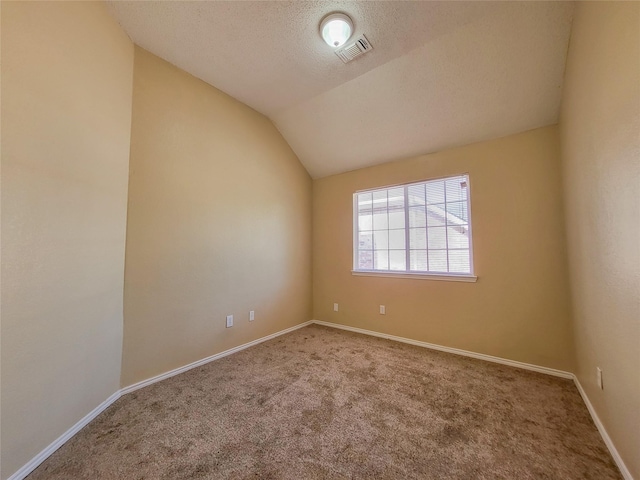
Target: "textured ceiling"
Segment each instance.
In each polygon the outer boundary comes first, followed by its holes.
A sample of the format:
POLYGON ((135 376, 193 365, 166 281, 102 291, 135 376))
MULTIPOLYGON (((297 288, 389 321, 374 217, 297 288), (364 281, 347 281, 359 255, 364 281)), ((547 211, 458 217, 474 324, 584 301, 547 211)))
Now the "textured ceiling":
POLYGON ((314 178, 436 150, 502 136, 557 122, 567 47, 571 27, 572 4, 563 2, 409 2, 333 1, 135 2, 109 2, 109 9, 135 43, 205 81, 270 117, 314 178), (345 66, 319 36, 318 26, 322 17, 331 11, 344 11, 355 21, 355 35, 365 33, 375 49, 345 66))

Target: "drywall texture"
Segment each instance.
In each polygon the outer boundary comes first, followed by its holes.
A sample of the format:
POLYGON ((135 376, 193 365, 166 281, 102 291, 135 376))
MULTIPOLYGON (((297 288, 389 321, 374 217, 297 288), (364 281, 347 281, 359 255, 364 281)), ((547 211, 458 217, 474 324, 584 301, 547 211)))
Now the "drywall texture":
POLYGON ((125 287, 125 324, 122 385, 126 386, 282 329, 311 319, 311 179, 288 145, 267 118, 223 93, 136 46, 135 61, 125 287), (235 326, 225 329, 225 317, 234 314, 235 326), (249 310, 255 310, 255 322, 248 322, 249 310))
POLYGON ((133 45, 99 2, 2 2, 2 288, 2 459, 2 479, 7 478, 119 388, 121 360, 124 258, 133 64, 133 45))
POLYGON ((557 123, 561 97, 564 68, 570 32, 573 2, 322 1, 264 1, 154 2, 111 0, 108 6, 135 43, 270 117, 313 177, 318 178, 410 156, 499 137, 557 123), (374 49, 346 66, 323 41, 318 30, 320 19, 336 9, 345 12, 354 20, 353 40, 365 33, 374 49))
POLYGON ((573 370, 573 359, 563 223, 558 133, 555 125, 495 140, 355 171, 314 181, 313 215, 314 257, 314 318, 433 343, 564 370, 573 370), (359 190, 465 173, 469 173, 470 181, 474 260, 478 283, 466 283, 431 280, 352 276, 353 193, 359 190), (386 315, 379 315, 379 304, 386 305, 386 315), (339 312, 332 312, 334 302, 339 303, 339 312))
POLYGON ((640 478, 640 309, 640 6, 638 2, 580 2, 577 6, 568 58, 561 122, 562 157, 565 194, 568 246, 577 356, 577 375, 597 413, 634 478, 640 478), (603 368, 604 390, 600 390, 596 383, 596 366, 603 368))

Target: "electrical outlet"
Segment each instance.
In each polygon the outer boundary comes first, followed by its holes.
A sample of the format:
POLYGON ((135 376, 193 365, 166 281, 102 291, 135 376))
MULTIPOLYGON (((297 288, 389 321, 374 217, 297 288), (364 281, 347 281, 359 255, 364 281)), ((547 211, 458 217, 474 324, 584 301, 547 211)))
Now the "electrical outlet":
POLYGON ((333 308, 333 309, 336 313, 339 309, 339 307, 338 303, 334 303, 333 308))
POLYGON ((602 370, 600 367, 596 367, 597 373, 597 384, 599 388, 603 390, 603 383, 602 370))
POLYGON ((380 305, 379 308, 379 312, 381 315, 385 315, 386 313, 386 309, 385 305, 380 305))
POLYGON ((249 312, 249 321, 254 321, 255 317, 254 311, 253 310, 249 312))
POLYGON ((233 326, 233 315, 227 315, 226 318, 226 327, 229 328, 233 326))

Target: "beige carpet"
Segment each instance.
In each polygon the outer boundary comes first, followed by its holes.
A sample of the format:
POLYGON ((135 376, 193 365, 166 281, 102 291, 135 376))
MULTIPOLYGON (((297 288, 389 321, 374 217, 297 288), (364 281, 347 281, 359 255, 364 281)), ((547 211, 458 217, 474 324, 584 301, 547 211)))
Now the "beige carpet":
POLYGON ((124 396, 43 463, 27 479, 195 479, 199 478, 270 479, 616 479, 621 478, 572 381, 324 327, 310 326, 124 396))

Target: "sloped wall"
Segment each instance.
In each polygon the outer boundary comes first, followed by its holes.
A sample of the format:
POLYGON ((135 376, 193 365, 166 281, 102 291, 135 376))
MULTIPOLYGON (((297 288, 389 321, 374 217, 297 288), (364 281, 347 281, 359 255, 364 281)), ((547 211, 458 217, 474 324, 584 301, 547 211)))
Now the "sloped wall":
POLYGON ((126 386, 308 320, 311 315, 311 179, 281 135, 267 118, 216 89, 136 46, 125 286, 125 318, 122 386, 126 386), (234 314, 234 328, 225 328, 225 316, 234 314), (248 322, 250 309, 255 311, 256 321, 248 322))

